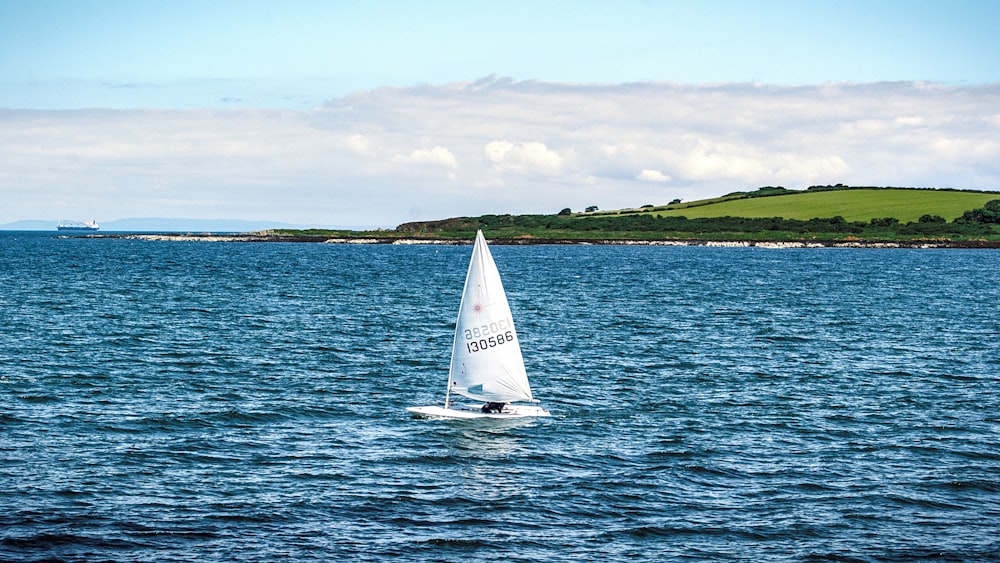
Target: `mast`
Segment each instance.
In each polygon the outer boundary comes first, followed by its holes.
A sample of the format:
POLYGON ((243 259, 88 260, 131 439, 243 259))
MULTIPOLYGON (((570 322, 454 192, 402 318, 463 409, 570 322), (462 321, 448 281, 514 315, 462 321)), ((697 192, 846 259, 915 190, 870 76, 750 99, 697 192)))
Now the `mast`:
POLYGON ((451 372, 449 369, 449 374, 446 392, 446 396, 444 406, 445 409, 449 408, 450 402, 450 391, 452 380, 451 372))

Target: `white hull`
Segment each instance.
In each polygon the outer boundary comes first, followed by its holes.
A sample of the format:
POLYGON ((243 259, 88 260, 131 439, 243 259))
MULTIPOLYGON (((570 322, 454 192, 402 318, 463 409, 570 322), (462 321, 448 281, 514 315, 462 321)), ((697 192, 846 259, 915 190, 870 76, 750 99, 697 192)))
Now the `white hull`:
POLYGON ((78 232, 94 232, 98 231, 100 227, 96 222, 91 220, 91 221, 82 222, 74 221, 62 221, 57 226, 57 230, 61 231, 78 232))
POLYGON ((504 419, 551 416, 549 412, 538 406, 524 405, 513 405, 507 404, 501 413, 484 413, 478 405, 453 405, 449 408, 438 406, 407 407, 407 411, 420 416, 438 418, 469 419, 504 419))

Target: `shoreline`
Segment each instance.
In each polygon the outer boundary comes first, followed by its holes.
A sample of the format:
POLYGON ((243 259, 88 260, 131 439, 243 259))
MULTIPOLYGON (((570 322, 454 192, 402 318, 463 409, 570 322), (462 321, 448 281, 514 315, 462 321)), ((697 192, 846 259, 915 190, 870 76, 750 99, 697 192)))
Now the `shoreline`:
MULTIPOLYGON (((590 245, 613 246, 682 246, 782 248, 864 248, 883 249, 904 248, 927 249, 1000 249, 1000 241, 971 240, 967 241, 941 240, 902 240, 896 241, 874 240, 791 240, 787 241, 765 240, 658 239, 568 239, 521 237, 488 238, 491 245, 590 245)), ((62 236, 58 238, 102 238, 154 241, 192 242, 291 243, 360 244, 428 245, 471 245, 473 240, 434 237, 367 236, 343 237, 315 235, 241 234, 151 234, 125 233, 120 234, 96 234, 73 236, 62 236)))

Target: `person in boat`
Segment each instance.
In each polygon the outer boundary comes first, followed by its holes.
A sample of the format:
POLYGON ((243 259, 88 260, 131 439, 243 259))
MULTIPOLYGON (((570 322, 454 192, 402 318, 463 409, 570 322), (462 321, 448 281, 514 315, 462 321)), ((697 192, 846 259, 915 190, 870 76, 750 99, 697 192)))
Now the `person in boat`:
POLYGON ((501 413, 506 403, 500 402, 486 402, 481 409, 483 413, 501 413))

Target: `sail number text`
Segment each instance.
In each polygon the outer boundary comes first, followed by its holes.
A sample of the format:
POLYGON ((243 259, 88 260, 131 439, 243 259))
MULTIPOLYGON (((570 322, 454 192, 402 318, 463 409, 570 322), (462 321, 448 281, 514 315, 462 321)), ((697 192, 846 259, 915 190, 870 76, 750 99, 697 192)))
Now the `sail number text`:
POLYGON ((463 333, 465 339, 468 352, 473 353, 495 347, 509 342, 513 342, 515 338, 513 331, 513 323, 508 319, 504 319, 497 322, 494 322, 475 327, 465 329, 463 333))

